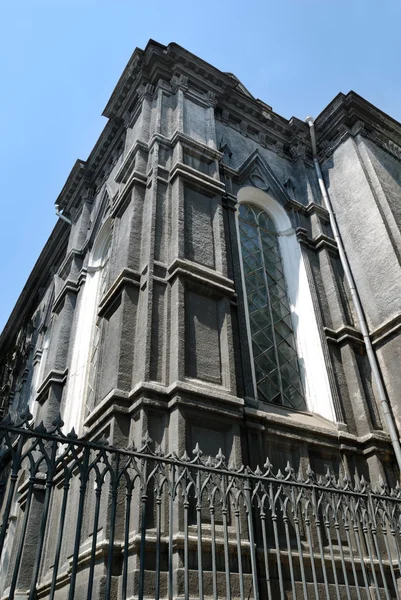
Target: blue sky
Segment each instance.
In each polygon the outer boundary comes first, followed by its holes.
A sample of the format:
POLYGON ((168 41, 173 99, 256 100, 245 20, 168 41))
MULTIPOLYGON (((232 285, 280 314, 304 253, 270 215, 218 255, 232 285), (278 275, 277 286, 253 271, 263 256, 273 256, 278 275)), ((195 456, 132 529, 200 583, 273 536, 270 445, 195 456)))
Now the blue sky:
POLYGON ((77 157, 85 160, 105 123, 101 113, 135 46, 144 47, 150 37, 164 44, 175 41, 222 70, 233 72, 255 96, 263 100, 283 117, 317 115, 338 92, 347 92, 352 89, 395 118, 401 121, 401 1, 397 0, 257 0, 250 2, 219 0, 173 0, 167 1, 107 0, 3 0, 0 4, 0 67, 2 86, 0 97, 0 167, 1 171, 0 270, 2 285, 0 297, 0 331, 4 325, 45 242, 55 223, 54 203, 77 157))

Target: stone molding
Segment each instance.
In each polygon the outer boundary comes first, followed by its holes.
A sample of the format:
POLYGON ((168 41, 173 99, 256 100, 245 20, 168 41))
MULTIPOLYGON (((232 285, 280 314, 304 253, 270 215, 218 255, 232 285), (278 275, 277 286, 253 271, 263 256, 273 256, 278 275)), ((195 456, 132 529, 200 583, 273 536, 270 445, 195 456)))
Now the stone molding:
POLYGON ((184 279, 190 280, 203 286, 206 285, 207 287, 220 295, 236 296, 236 294, 233 281, 228 279, 221 275, 197 264, 184 260, 178 259, 168 268, 169 274, 167 282, 171 282, 177 277, 184 279))
POLYGON ((128 414, 136 411, 144 402, 149 403, 165 410, 172 409, 178 404, 182 404, 186 407, 206 408, 221 415, 221 410, 226 410, 229 417, 242 418, 244 400, 232 394, 222 386, 197 382, 189 380, 177 381, 167 387, 154 382, 144 381, 139 382, 129 393, 122 390, 111 390, 86 419, 84 425, 90 428, 93 424, 98 427, 116 411, 128 414), (192 398, 196 399, 195 404, 190 404, 192 398), (185 400, 181 400, 181 394, 185 394, 185 400))
POLYGON ((322 233, 312 238, 307 235, 307 230, 299 226, 296 230, 296 234, 298 239, 301 244, 314 251, 318 252, 324 249, 337 256, 338 256, 338 248, 337 244, 334 239, 327 235, 322 233))
POLYGON ((126 183, 128 179, 128 175, 131 169, 134 165, 137 153, 141 149, 148 153, 149 149, 149 145, 142 141, 138 139, 128 152, 121 165, 114 178, 117 183, 126 183))
POLYGON ((141 274, 138 272, 128 268, 124 268, 119 274, 106 293, 99 305, 98 316, 100 317, 104 317, 117 298, 121 295, 122 291, 128 286, 140 287, 141 274))
POLYGON ((378 430, 363 436, 357 436, 341 428, 337 428, 333 423, 324 426, 322 417, 317 417, 312 413, 308 414, 292 410, 294 418, 289 419, 287 414, 278 415, 268 411, 263 411, 249 407, 244 407, 244 415, 249 418, 249 423, 255 421, 264 425, 263 430, 264 435, 282 436, 293 442, 297 440, 301 443, 305 442, 309 445, 336 449, 340 448, 343 451, 367 456, 379 453, 391 455, 392 451, 390 436, 386 432, 378 430), (310 424, 304 422, 303 415, 310 419, 310 424))
POLYGON ((37 391, 37 395, 36 399, 41 405, 46 399, 50 388, 54 385, 64 386, 67 380, 68 368, 62 371, 58 370, 53 370, 49 371, 42 383, 39 387, 37 391))
POLYGON ((80 288, 80 284, 76 280, 66 279, 61 290, 55 299, 52 308, 52 312, 58 313, 62 306, 65 298, 68 293, 78 294, 80 288))
POLYGON ((81 249, 73 248, 70 250, 59 267, 57 274, 62 278, 66 274, 70 273, 72 262, 77 258, 82 258, 84 257, 88 247, 88 239, 81 249))
POLYGON ((177 258, 168 266, 167 271, 169 273, 168 280, 174 277, 177 270, 184 271, 195 276, 198 276, 204 279, 213 280, 219 287, 230 290, 234 294, 234 281, 214 270, 195 262, 185 259, 177 258))
POLYGON ((319 204, 312 202, 311 203, 306 206, 305 206, 303 210, 305 214, 309 216, 313 214, 317 214, 320 218, 324 218, 325 220, 329 221, 329 214, 326 208, 323 206, 319 204))
POLYGON ((401 124, 371 104, 354 92, 350 92, 346 95, 340 93, 322 112, 315 121, 319 155, 323 159, 330 157, 338 146, 347 138, 361 135, 369 138, 400 160, 401 156, 401 124))
MULTIPOLYGON (((186 145, 191 148, 200 150, 198 151, 203 154, 207 156, 212 159, 222 160, 223 156, 223 152, 220 151, 213 147, 207 145, 197 140, 195 140, 180 130, 176 130, 173 134, 170 139, 164 137, 159 134, 152 135, 151 142, 155 138, 160 137, 166 140, 170 143, 171 147, 174 147, 177 142, 181 142, 184 146, 186 145)), ((149 144, 149 150, 150 148, 150 142, 149 144)))
MULTIPOLYGON (((291 157, 291 151, 299 159, 299 152, 309 161, 310 153, 308 134, 308 126, 302 121, 293 117, 289 121, 273 112, 269 106, 254 98, 242 89, 238 80, 228 74, 219 71, 174 43, 165 46, 151 40, 144 50, 136 49, 121 77, 105 109, 103 114, 110 119, 86 163, 78 160, 58 200, 61 207, 67 209, 67 204, 85 171, 89 174, 99 173, 100 163, 107 162, 105 158, 111 141, 122 136, 115 134, 121 126, 125 131, 124 116, 127 121, 127 109, 122 108, 136 97, 139 101, 146 95, 152 95, 159 84, 160 78, 166 77, 166 73, 176 72, 173 78, 186 95, 191 94, 196 96, 197 102, 203 102, 210 107, 217 103, 219 111, 216 116, 231 124, 230 117, 231 111, 237 124, 244 123, 240 128, 245 135, 249 135, 249 127, 255 132, 257 142, 262 145, 272 145, 272 149, 279 153, 285 153, 287 157, 291 157), (203 92, 192 91, 188 74, 193 73, 195 79, 202 83, 199 89, 205 88, 206 75, 208 89, 203 92), (250 120, 245 126, 245 118, 250 120)), ((332 151, 332 141, 340 135, 349 135, 346 130, 358 121, 369 123, 371 129, 379 128, 388 136, 387 149, 399 158, 401 143, 401 125, 353 92, 346 95, 340 94, 328 105, 316 119, 318 141, 327 141, 326 153, 332 151)), ((172 86, 167 80, 165 84, 172 86)))
POLYGON ((356 346, 360 350, 364 350, 365 346, 362 333, 355 328, 349 325, 345 325, 335 330, 328 327, 324 327, 326 338, 329 343, 334 343, 339 345, 350 344, 356 346))
POLYGON ((373 346, 379 346, 383 345, 395 334, 399 333, 401 329, 401 314, 396 315, 396 316, 382 324, 382 325, 370 333, 373 346))
POLYGON ((200 386, 187 382, 178 381, 167 387, 151 382, 141 382, 129 393, 117 389, 111 390, 108 394, 87 418, 84 424, 88 428, 86 436, 90 437, 119 413, 128 416, 138 411, 142 406, 171 412, 178 406, 187 411, 215 412, 231 421, 245 418, 247 428, 256 429, 265 435, 284 438, 294 443, 298 442, 337 452, 339 448, 342 452, 359 454, 365 457, 376 454, 385 454, 390 456, 392 451, 390 437, 386 432, 378 430, 363 436, 357 436, 316 415, 275 406, 266 406, 264 410, 247 406, 242 398, 216 392, 212 386, 200 386), (287 412, 291 412, 293 418, 289 419, 287 412))
POLYGON ((225 191, 225 185, 217 180, 181 162, 176 162, 170 173, 170 182, 173 182, 176 177, 179 176, 184 180, 200 188, 209 193, 213 191, 217 195, 222 195, 225 191))

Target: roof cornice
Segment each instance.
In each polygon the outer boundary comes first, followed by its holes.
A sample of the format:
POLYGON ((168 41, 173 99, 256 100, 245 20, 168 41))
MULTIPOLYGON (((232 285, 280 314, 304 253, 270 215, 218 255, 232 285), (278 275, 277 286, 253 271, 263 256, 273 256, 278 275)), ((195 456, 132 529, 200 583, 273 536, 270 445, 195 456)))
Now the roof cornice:
POLYGON ((0 363, 8 351, 16 335, 26 319, 31 316, 38 303, 38 298, 41 288, 45 288, 51 274, 51 268, 59 263, 64 257, 70 229, 69 225, 59 218, 50 236, 38 258, 5 326, 0 336, 0 363))
MULTIPOLYGON (((304 122, 294 117, 288 120, 273 111, 270 106, 252 96, 233 75, 219 70, 175 43, 171 43, 166 46, 150 39, 144 50, 136 48, 122 74, 103 112, 104 116, 109 119, 87 160, 76 162, 56 202, 68 213, 79 201, 79 197, 84 187, 94 187, 105 178, 112 162, 111 156, 124 136, 126 115, 130 113, 137 100, 145 90, 163 80, 170 84, 172 78, 187 78, 191 87, 210 94, 213 99, 217 117, 227 124, 238 129, 245 136, 253 137, 263 146, 269 147, 274 151, 290 160, 296 160, 300 156, 309 163, 312 157, 308 127, 304 122)), ((319 154, 322 159, 330 155, 346 135, 355 135, 355 126, 358 122, 363 125, 357 130, 373 138, 377 143, 397 157, 401 159, 401 124, 352 91, 347 94, 339 93, 315 120, 319 154)))
POLYGON ((371 138, 390 152, 396 155, 398 154, 390 149, 395 146, 401 153, 401 124, 353 91, 347 94, 339 93, 318 116, 315 121, 316 133, 319 154, 321 158, 329 156, 343 139, 349 135, 356 135, 360 133, 371 138))

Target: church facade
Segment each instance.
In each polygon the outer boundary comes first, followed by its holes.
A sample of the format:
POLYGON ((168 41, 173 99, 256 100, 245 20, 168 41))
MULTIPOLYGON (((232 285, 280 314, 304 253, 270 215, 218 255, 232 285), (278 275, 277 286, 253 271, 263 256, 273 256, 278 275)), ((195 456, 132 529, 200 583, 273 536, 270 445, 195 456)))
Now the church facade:
POLYGON ((255 97, 230 73, 223 73, 174 43, 164 46, 151 40, 143 51, 136 48, 103 113, 109 120, 86 162, 77 160, 56 202, 60 217, 0 337, 0 393, 4 439, 3 468, 1 593, 4 598, 252 597, 269 598, 400 598, 397 442, 401 421, 400 385, 401 321, 401 125, 355 93, 339 94, 317 117, 313 127, 317 148, 311 143, 310 124, 296 118, 285 119, 255 97), (117 449, 125 480, 132 482, 124 486, 110 448, 117 449), (324 201, 327 192, 335 221, 324 201), (345 259, 353 278, 350 284, 345 259))

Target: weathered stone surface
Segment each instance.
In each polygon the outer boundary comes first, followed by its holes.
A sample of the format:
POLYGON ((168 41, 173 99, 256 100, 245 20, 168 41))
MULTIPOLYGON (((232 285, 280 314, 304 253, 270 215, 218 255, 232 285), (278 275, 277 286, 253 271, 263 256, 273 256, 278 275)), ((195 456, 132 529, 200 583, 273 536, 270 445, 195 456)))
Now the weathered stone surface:
MULTIPOLYGON (((13 414, 29 406, 35 418, 50 423, 67 412, 66 401, 73 377, 82 377, 82 397, 74 399, 73 423, 81 435, 96 436, 103 428, 114 445, 140 444, 146 432, 164 452, 189 453, 201 438, 204 451, 216 456, 219 448, 235 463, 247 462, 254 467, 269 455, 276 467, 284 469, 288 459, 302 471, 309 459, 319 475, 329 468, 358 481, 361 475, 376 481, 380 475, 394 482, 390 443, 384 427, 355 314, 313 168, 306 124, 296 119, 285 120, 241 88, 236 79, 205 64, 173 43, 160 53, 160 46, 150 41, 144 52, 138 50, 105 109, 107 128, 86 163, 77 162, 57 202, 73 225, 58 222, 0 339, 0 408, 13 414), (278 229, 281 248, 285 248, 285 238, 296 234, 298 270, 304 265, 336 420, 264 403, 256 395, 248 313, 237 232, 237 194, 246 187, 264 192, 288 220, 287 230, 278 229), (73 356, 79 353, 82 316, 88 319, 91 354, 78 363, 83 367, 72 373, 73 356), (105 222, 111 229, 111 248, 107 252, 99 240, 105 222), (93 381, 94 402, 87 404, 88 381, 93 381)), ((316 119, 319 158, 397 424, 401 428, 400 379, 401 337, 401 149, 401 127, 352 92, 337 97, 316 119)), ((177 553, 174 587, 183 594, 183 576, 177 553)), ((100 595, 104 587, 102 565, 97 564, 94 587, 100 595)), ((137 589, 137 563, 132 559, 130 593, 137 589)), ((110 518, 109 501, 105 499, 101 518, 105 528, 110 518)), ((72 553, 73 539, 64 540, 63 560, 72 553)), ((76 597, 84 597, 85 582, 78 580, 76 597)), ((292 307, 292 323, 307 317, 292 307)), ((191 573, 192 596, 197 596, 196 577, 191 573)), ((153 594, 153 578, 147 575, 146 589, 153 594)), ((163 572, 160 585, 164 596, 168 585, 163 572)), ((23 559, 30 568, 29 546, 25 547, 23 559)), ((246 590, 251 585, 247 573, 244 580, 246 590)), ((234 597, 239 582, 233 577, 234 597)), ((131 518, 138 527, 138 513, 131 518)))

